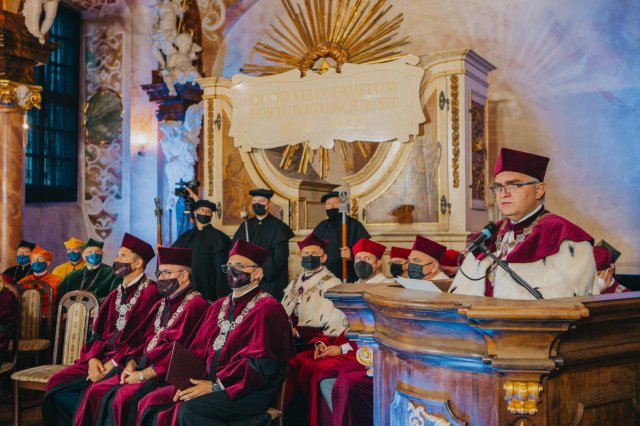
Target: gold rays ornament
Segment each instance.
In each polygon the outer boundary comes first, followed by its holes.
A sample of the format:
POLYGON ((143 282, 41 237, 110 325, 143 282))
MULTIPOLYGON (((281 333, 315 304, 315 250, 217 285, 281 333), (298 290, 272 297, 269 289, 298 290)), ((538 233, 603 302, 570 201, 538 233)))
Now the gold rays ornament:
MULTIPOLYGON (((387 0, 298 0, 294 5, 294 0, 281 0, 286 12, 286 18, 276 17, 277 22, 271 24, 265 39, 257 43, 252 50, 263 57, 265 64, 248 63, 241 68, 243 73, 261 76, 278 74, 298 68, 303 76, 310 71, 321 73, 328 71, 329 65, 328 59, 332 59, 338 73, 344 63, 366 64, 391 61, 404 55, 398 49, 408 43, 408 37, 399 38, 398 30, 403 20, 402 13, 390 17, 391 5, 387 5, 387 0)), ((306 174, 308 164, 319 160, 321 177, 326 179, 329 169, 329 151, 325 148, 311 150, 306 142, 301 144, 287 146, 283 152, 280 168, 289 171, 295 155, 299 155, 298 173, 306 174)), ((352 155, 361 155, 367 159, 372 153, 371 143, 359 141, 351 143, 335 141, 340 151, 345 172, 353 171, 352 155)))

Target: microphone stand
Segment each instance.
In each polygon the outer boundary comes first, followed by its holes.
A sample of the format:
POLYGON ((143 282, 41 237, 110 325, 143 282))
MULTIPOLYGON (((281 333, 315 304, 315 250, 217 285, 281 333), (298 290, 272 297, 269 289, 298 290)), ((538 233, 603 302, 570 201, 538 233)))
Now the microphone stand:
POLYGON ((482 243, 477 246, 489 257, 494 260, 495 263, 508 273, 516 283, 526 289, 530 293, 538 300, 545 299, 540 292, 529 284, 521 277, 514 271, 509 267, 507 263, 499 259, 482 243))

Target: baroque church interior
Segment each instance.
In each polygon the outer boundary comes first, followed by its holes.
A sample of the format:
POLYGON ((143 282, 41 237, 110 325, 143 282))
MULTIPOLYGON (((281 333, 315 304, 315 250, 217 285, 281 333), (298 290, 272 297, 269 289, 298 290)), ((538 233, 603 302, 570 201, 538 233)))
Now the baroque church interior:
POLYGON ((3 0, 0 4, 0 344, 0 424, 31 425, 488 425, 640 425, 640 221, 636 210, 640 205, 640 1, 491 0, 3 0))

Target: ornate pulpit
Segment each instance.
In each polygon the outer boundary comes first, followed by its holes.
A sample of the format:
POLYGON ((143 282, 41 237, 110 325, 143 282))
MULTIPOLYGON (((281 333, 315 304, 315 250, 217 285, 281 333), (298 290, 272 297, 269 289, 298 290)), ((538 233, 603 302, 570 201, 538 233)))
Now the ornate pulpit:
POLYGON ((632 425, 640 423, 640 383, 637 379, 640 369, 640 293, 633 293, 535 301, 522 301, 410 291, 392 284, 362 288, 338 286, 328 295, 346 314, 354 326, 352 331, 363 345, 374 341, 374 417, 376 425, 565 425, 632 425))

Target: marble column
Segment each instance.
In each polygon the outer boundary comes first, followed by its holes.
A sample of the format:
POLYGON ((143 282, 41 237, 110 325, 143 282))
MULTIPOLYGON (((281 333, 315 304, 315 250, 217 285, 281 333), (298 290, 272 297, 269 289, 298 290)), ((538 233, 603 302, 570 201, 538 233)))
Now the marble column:
POLYGON ((22 237, 22 215, 24 203, 24 184, 23 180, 24 170, 24 158, 25 132, 23 125, 26 112, 18 108, 0 108, 0 264, 4 268, 15 264, 15 250, 22 237))

